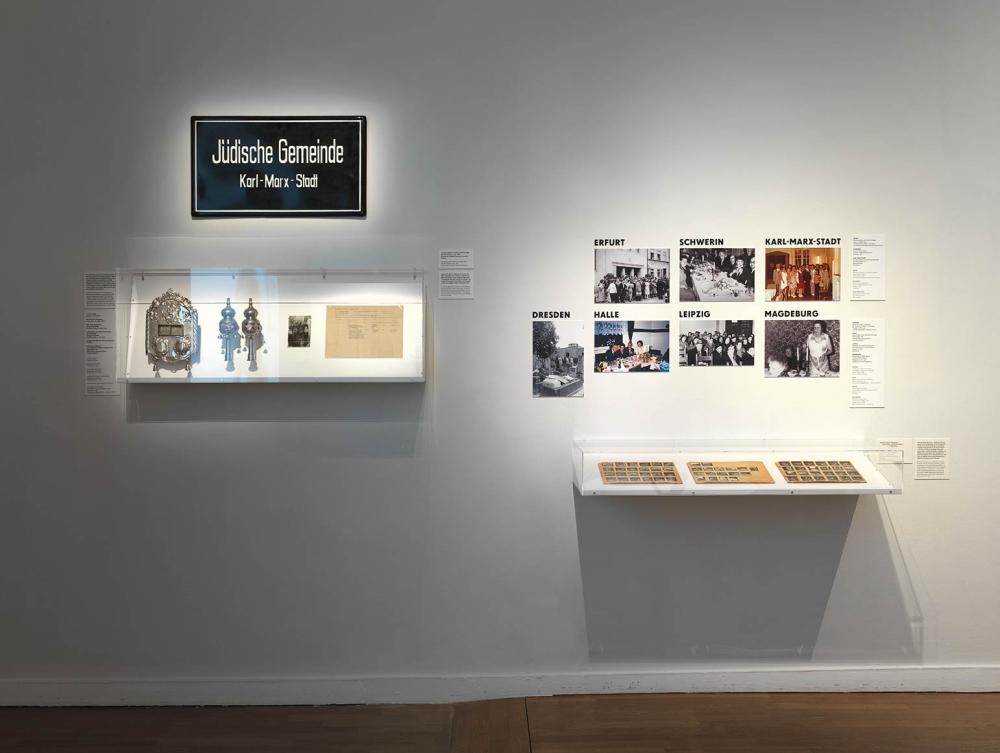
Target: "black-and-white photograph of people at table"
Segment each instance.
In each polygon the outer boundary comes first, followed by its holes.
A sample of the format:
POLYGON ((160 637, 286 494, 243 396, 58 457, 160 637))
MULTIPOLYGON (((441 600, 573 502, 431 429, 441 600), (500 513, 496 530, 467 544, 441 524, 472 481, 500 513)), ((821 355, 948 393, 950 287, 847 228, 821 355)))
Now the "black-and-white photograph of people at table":
POLYGON ((841 284, 840 247, 767 247, 765 255, 766 288, 768 300, 777 301, 815 300, 830 301, 839 301, 841 284))
POLYGON ((669 249, 609 248, 594 249, 594 303, 669 303, 669 249))
POLYGON ((836 320, 768 320, 765 324, 765 344, 766 351, 765 376, 770 377, 838 377, 840 369, 840 322, 836 320))
POLYGON ((753 302, 755 294, 755 277, 756 271, 755 252, 754 248, 686 248, 680 248, 680 301, 728 302, 753 302))
POLYGON ((533 397, 584 397, 584 344, 587 333, 587 322, 580 320, 554 319, 532 321, 533 347, 533 397))
POLYGON ((595 373, 623 373, 636 372, 665 373, 669 371, 669 321, 620 321, 594 321, 595 373))
POLYGON ((753 366, 755 362, 754 322, 750 320, 725 320, 688 319, 680 321, 679 353, 679 366, 753 366))

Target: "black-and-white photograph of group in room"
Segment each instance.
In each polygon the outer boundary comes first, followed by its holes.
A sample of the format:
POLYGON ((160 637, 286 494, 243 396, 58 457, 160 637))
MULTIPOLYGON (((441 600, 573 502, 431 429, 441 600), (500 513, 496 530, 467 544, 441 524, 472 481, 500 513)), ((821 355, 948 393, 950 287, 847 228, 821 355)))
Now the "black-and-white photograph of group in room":
POLYGON ((594 321, 594 341, 595 373, 628 373, 633 372, 665 373, 669 371, 669 321, 619 321, 594 321))
POLYGON ((753 302, 755 294, 755 277, 756 271, 755 248, 690 248, 680 248, 680 285, 679 296, 681 301, 738 302, 753 302))
POLYGON ((609 248, 594 249, 594 303, 669 303, 669 282, 670 278, 669 249, 609 248))
POLYGON ((765 323, 765 345, 766 351, 765 376, 770 377, 838 377, 840 370, 840 322, 836 320, 770 320, 765 323))
POLYGON ((288 317, 288 348, 306 348, 311 346, 311 316, 307 315, 297 316, 293 315, 288 317))
POLYGON ((765 257, 766 288, 769 301, 795 301, 802 300, 839 301, 841 282, 840 251, 839 247, 767 247, 765 257))
POLYGON ((587 322, 580 320, 553 319, 532 321, 533 349, 533 397, 584 397, 584 344, 587 331, 587 322))
POLYGON ((755 362, 754 322, 750 320, 683 320, 680 324, 679 353, 679 363, 683 366, 753 366, 755 362))

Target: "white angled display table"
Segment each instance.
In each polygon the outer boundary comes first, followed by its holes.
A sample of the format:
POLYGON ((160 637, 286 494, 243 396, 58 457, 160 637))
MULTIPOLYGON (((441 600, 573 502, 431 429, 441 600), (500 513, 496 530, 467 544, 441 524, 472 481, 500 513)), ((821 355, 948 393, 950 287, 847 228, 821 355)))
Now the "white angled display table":
POLYGON ((899 458, 891 458, 889 463, 877 450, 866 449, 864 443, 856 441, 748 440, 724 443, 718 440, 611 440, 577 439, 573 445, 574 483, 580 494, 586 496, 665 496, 838 495, 885 495, 900 494, 902 490, 902 465, 899 458), (792 463, 807 461, 848 461, 863 478, 863 483, 789 483, 777 465, 782 461, 792 463), (751 463, 756 461, 763 466, 771 478, 771 483, 697 483, 688 463, 751 463), (673 463, 679 483, 605 483, 600 470, 601 463, 673 463))

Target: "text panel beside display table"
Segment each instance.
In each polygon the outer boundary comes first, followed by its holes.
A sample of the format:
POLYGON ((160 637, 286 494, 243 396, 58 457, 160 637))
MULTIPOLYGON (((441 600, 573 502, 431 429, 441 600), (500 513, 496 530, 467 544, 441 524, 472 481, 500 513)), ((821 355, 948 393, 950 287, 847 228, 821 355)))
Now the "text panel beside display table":
POLYGON ((423 273, 415 270, 350 270, 202 269, 158 270, 118 270, 119 348, 119 378, 128 382, 161 383, 292 382, 422 382, 424 378, 425 291, 423 273))
POLYGON ((612 440, 578 439, 573 442, 574 484, 581 495, 638 496, 825 495, 865 495, 900 494, 902 490, 902 457, 886 458, 885 453, 854 440, 738 440, 612 440))

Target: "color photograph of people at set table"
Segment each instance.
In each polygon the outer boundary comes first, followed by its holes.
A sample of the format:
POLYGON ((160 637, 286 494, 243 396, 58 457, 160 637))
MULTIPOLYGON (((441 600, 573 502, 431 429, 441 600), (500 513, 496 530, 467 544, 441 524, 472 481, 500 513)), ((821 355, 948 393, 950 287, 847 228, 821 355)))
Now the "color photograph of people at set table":
POLYGON ((594 327, 595 373, 634 373, 638 372, 659 373, 669 372, 669 321, 596 321, 594 327))

